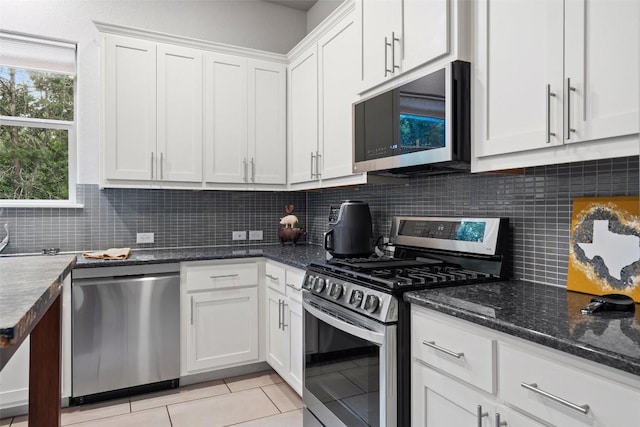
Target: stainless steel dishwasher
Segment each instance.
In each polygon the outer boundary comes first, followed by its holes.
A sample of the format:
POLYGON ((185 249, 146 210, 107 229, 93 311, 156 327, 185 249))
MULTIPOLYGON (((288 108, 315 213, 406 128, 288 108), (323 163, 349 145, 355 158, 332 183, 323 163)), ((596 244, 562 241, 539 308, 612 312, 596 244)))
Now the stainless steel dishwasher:
POLYGON ((74 270, 72 285, 72 403, 83 403, 100 398, 97 394, 118 390, 126 392, 133 387, 163 382, 167 382, 166 387, 177 386, 180 370, 180 282, 177 264, 149 266, 90 268, 74 270))

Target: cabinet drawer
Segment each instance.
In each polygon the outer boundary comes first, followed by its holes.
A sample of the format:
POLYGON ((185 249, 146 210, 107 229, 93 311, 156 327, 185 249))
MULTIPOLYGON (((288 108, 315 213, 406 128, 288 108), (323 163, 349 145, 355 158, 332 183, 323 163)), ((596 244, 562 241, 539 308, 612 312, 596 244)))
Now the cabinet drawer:
POLYGON ((271 288, 283 294, 287 293, 286 292, 285 279, 285 270, 283 266, 277 265, 273 263, 267 262, 265 266, 265 270, 266 284, 271 288))
POLYGON ((412 355, 422 362, 490 393, 495 393, 495 340, 474 333, 442 322, 423 311, 413 308, 411 321, 412 347, 412 355))
POLYGON ((576 368, 564 363, 549 358, 545 355, 537 354, 500 343, 498 350, 499 388, 502 400, 551 424, 565 427, 578 426, 620 426, 634 424, 640 417, 640 390, 576 368))
POLYGON ((194 265, 184 267, 184 272, 186 280, 186 290, 189 291, 231 288, 249 286, 257 286, 258 282, 258 265, 254 263, 232 263, 234 264, 214 265, 204 265, 200 266, 194 265))
POLYGON ((285 283, 287 288, 286 290, 287 294, 291 299, 301 303, 301 294, 303 279, 304 281, 305 271, 296 269, 295 270, 287 269, 285 275, 286 279, 285 283))

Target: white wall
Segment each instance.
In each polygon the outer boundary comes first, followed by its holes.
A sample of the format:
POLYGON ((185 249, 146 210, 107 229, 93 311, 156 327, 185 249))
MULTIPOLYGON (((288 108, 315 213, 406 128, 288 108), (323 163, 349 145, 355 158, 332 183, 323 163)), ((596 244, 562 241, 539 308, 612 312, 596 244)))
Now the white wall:
POLYGON ((100 53, 93 21, 97 21, 247 47, 285 54, 306 35, 306 13, 300 11, 256 0, 70 0, 0 0, 0 29, 68 40, 78 43, 78 104, 76 108, 78 131, 78 183, 99 183, 99 157, 100 53))
POLYGON ((317 26, 328 16, 341 4, 345 1, 343 0, 318 0, 316 4, 307 12, 307 34, 313 30, 317 26))

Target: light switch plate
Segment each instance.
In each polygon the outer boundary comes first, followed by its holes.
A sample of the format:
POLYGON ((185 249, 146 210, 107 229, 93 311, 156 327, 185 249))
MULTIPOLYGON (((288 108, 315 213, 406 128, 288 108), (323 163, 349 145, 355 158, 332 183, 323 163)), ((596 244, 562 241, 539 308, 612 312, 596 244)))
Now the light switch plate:
POLYGON ((149 243, 154 243, 154 233, 137 233, 136 238, 136 243, 140 244, 149 243))
POLYGON ((249 233, 249 240, 263 240, 263 231, 261 230, 250 230, 249 233))
POLYGON ((247 232, 245 231, 233 231, 232 234, 232 239, 233 241, 242 240, 246 240, 247 238, 247 232))

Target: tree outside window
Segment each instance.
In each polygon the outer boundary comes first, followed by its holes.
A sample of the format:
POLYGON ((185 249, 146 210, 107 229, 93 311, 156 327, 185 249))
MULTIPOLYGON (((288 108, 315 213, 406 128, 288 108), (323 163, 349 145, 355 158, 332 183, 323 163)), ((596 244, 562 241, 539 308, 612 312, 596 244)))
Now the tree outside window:
POLYGON ((74 84, 72 76, 6 67, 0 67, 0 126, 0 199, 31 200, 67 200, 69 196, 69 130, 73 126, 74 112, 74 84))

